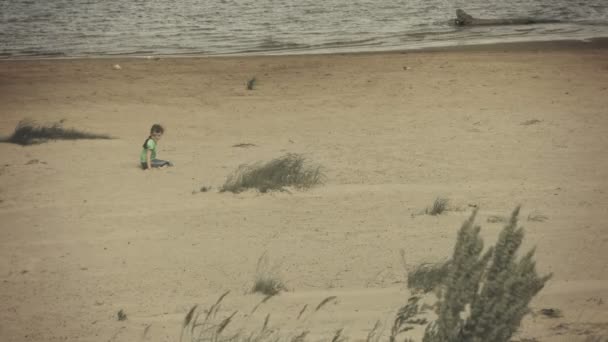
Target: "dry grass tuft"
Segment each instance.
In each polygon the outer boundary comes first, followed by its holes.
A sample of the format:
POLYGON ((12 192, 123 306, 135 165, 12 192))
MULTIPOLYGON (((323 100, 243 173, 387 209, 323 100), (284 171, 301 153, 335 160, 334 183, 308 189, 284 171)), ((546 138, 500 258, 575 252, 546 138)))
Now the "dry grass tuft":
POLYGON ((448 275, 449 267, 448 261, 443 263, 424 263, 415 267, 412 271, 408 272, 407 283, 408 288, 426 293, 432 291, 436 288, 441 285, 448 275))
POLYGON ((375 324, 371 331, 368 334, 367 339, 366 337, 366 342, 379 342, 382 336, 382 332, 381 331, 382 327, 382 323, 378 320, 375 324))
POLYGON ((498 215, 492 215, 487 218, 487 222, 490 223, 503 223, 508 221, 509 220, 507 217, 498 215))
POLYGON ((540 310, 539 309, 539 313, 546 317, 551 318, 559 318, 563 317, 562 311, 558 309, 552 308, 544 308, 540 310))
POLYGON ((521 125, 523 125, 527 126, 536 124, 542 122, 541 120, 535 119, 530 119, 532 120, 528 120, 521 123, 521 125))
POLYGON ((89 133, 73 129, 67 129, 63 128, 61 123, 56 123, 45 126, 36 124, 34 121, 28 120, 22 120, 17 125, 12 135, 7 138, 0 140, 0 142, 5 142, 17 144, 24 146, 43 143, 49 140, 65 140, 88 139, 111 139, 110 135, 89 133))
POLYGON ((437 197, 435 200, 432 207, 426 209, 425 212, 426 214, 434 216, 439 215, 446 211, 449 200, 446 198, 437 197))
POLYGON ((319 303, 315 310, 315 312, 322 308, 325 305, 331 301, 333 301, 337 299, 337 297, 335 296, 329 296, 319 303))
POLYGON ((238 193, 250 189, 256 189, 263 193, 273 190, 285 191, 284 188, 289 186, 301 189, 307 189, 315 185, 322 183, 324 177, 320 166, 313 166, 307 165, 306 160, 302 155, 290 153, 265 163, 256 163, 252 165, 241 165, 228 178, 220 190, 220 192, 229 192, 238 193))
POLYGON ((306 336, 310 333, 308 332, 310 331, 306 330, 291 339, 291 342, 301 342, 305 341, 306 336))
POLYGON ((339 328, 335 333, 331 341, 332 342, 342 342, 346 340, 346 339, 347 338, 342 335, 343 331, 344 328, 339 328))
POLYGON ((267 301, 275 295, 273 295, 270 294, 266 296, 252 309, 251 314, 252 314, 257 310, 259 306, 263 304, 267 301))
POLYGON ((232 147, 243 148, 255 147, 256 145, 252 143, 240 143, 238 144, 232 145, 232 147))
POLYGON ((278 275, 277 266, 271 266, 267 255, 265 252, 259 259, 257 264, 254 284, 251 291, 253 293, 261 293, 267 296, 273 296, 287 290, 286 287, 278 275))
POLYGON ((306 310, 308 306, 308 304, 305 304, 300 311, 296 319, 299 320, 302 315, 306 310))
POLYGON ((528 221, 539 222, 543 222, 549 219, 548 218, 548 217, 537 211, 530 213, 527 218, 528 221))

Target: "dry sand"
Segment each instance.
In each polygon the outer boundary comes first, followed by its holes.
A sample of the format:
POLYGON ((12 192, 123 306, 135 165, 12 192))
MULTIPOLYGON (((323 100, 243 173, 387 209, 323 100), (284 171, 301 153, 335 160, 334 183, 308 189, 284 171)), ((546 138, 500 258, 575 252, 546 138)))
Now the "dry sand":
MULTIPOLYGON (((0 62, 0 135, 9 135, 19 121, 27 117, 43 123, 63 120, 65 126, 115 136, 114 140, 57 141, 28 147, 0 143, 0 278, 0 334, 2 341, 178 341, 183 318, 192 304, 211 305, 220 294, 230 289, 217 318, 222 318, 239 309, 231 327, 259 328, 269 312, 271 328, 280 328, 287 337, 310 329, 309 340, 330 339, 338 328, 352 341, 364 339, 378 319, 385 324, 385 338, 396 311, 409 297, 399 251, 403 248, 407 265, 443 260, 451 254, 457 230, 476 204, 486 245, 493 245, 503 224, 485 222, 492 215, 509 215, 516 205, 522 204, 521 224, 527 229, 523 250, 536 246, 538 271, 555 275, 530 305, 535 312, 543 308, 560 308, 564 317, 552 319, 537 314, 526 316, 518 341, 584 341, 591 335, 608 336, 608 210, 608 51, 604 42, 560 43, 508 45, 438 51, 305 56, 208 58, 21 60, 0 62), (304 192, 259 194, 250 192, 235 195, 216 191, 239 164, 267 160, 288 152, 301 153, 326 168, 326 184, 304 192), (258 259, 266 251, 290 290, 250 311, 264 297, 249 293, 258 259), (175 162, 175 168, 145 172, 138 169, 138 156, 149 127, 159 121, 168 129, 159 146, 159 157, 175 162), (417 215, 439 195, 450 199, 451 211, 440 216, 417 215), (327 296, 338 297, 317 312, 312 309, 327 296), (526 220, 533 213, 549 217, 543 222, 526 220), (246 91, 246 81, 256 76, 255 90, 246 91), (122 308, 128 320, 118 321, 115 314, 122 308), (198 192, 202 185, 215 187, 209 193, 198 192), (295 319, 304 305, 309 307, 300 319, 295 319), (256 144, 247 148, 232 147, 241 143, 256 144)), ((401 337, 421 338, 420 328, 401 337)))

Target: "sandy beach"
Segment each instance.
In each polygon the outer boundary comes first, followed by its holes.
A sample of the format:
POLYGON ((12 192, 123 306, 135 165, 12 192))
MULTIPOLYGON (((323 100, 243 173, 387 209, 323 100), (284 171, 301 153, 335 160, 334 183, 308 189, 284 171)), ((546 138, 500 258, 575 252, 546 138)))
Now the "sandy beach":
MULTIPOLYGON (((504 223, 487 221, 490 216, 507 216, 521 204, 520 222, 526 233, 521 253, 535 246, 538 273, 554 275, 531 304, 532 313, 526 317, 515 341, 583 342, 595 337, 608 338, 608 157, 608 45, 604 39, 590 42, 560 42, 501 45, 401 52, 293 56, 0 60, 0 136, 9 136, 20 120, 29 119, 113 136, 111 140, 52 141, 30 147, 0 143, 0 339, 4 341, 178 341, 184 317, 195 303, 208 308, 222 293, 229 291, 217 316, 220 320, 238 310, 229 328, 254 331, 270 313, 269 325, 287 339, 309 330, 307 341, 330 340, 339 328, 350 341, 364 341, 378 320, 386 337, 397 310, 407 302, 406 268, 425 262, 439 262, 451 257, 458 229, 476 205, 485 245, 493 245, 504 223), (300 153, 325 170, 326 182, 307 191, 218 193, 227 176, 241 164, 269 160, 288 153, 300 153), (289 290, 256 307, 264 296, 250 293, 258 260, 265 252, 289 290), (137 164, 142 145, 153 122, 163 124, 167 130, 159 145, 159 157, 176 163, 173 168, 143 172, 137 164), (449 212, 436 216, 420 214, 438 197, 449 198, 449 212), (549 318, 537 312, 546 308, 560 309, 563 317, 549 318), (336 297, 316 312, 314 308, 329 296, 336 297), (255 77, 254 90, 247 90, 246 82, 255 77), (127 315, 127 320, 116 320, 119 309, 127 315), (200 192, 201 186, 212 186, 211 192, 200 192), (297 319, 305 304, 309 308, 297 319)), ((399 336, 421 340, 422 326, 399 336)))

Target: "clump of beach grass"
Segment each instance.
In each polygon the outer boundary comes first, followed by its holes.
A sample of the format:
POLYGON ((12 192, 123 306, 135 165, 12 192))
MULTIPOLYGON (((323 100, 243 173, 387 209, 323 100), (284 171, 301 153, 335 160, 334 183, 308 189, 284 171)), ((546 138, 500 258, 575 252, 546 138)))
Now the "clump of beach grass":
POLYGON ((449 266, 449 262, 445 262, 441 263, 424 263, 417 266, 407 274, 407 284, 408 288, 416 291, 420 291, 424 293, 427 293, 432 291, 444 282, 448 274, 449 266))
POLYGON ((18 144, 24 146, 43 143, 49 140, 66 140, 89 139, 111 139, 110 135, 90 133, 71 128, 69 129, 64 128, 61 123, 56 123, 45 125, 41 125, 31 120, 22 120, 17 125, 12 135, 6 138, 0 140, 0 142, 4 142, 18 144))
POLYGON ((271 266, 267 255, 265 252, 258 260, 254 282, 250 293, 261 293, 267 296, 274 296, 287 289, 285 285, 278 275, 277 266, 271 266))
POLYGON ((446 211, 448 207, 448 205, 449 199, 440 197, 439 197, 437 198, 436 198, 432 206, 432 207, 426 209, 424 213, 434 216, 439 215, 446 211))
POLYGON ((320 166, 308 164, 306 159, 300 154, 290 153, 265 163, 261 162, 255 163, 251 165, 241 165, 229 176, 224 184, 220 189, 220 192, 227 192, 239 193, 248 189, 256 189, 263 193, 273 190, 285 191, 285 187, 294 187, 300 189, 308 189, 315 185, 322 183, 324 176, 320 166))
POLYGON ((426 327, 422 342, 441 342, 450 341, 469 342, 482 341, 505 342, 509 341, 518 328, 524 316, 530 312, 529 303, 551 277, 551 275, 538 276, 534 259, 535 248, 517 259, 517 252, 524 238, 523 228, 518 226, 519 206, 513 212, 510 219, 501 232, 496 245, 483 252, 484 245, 480 235, 481 227, 474 224, 477 208, 460 229, 448 269, 448 273, 442 284, 436 309, 437 319, 426 327))

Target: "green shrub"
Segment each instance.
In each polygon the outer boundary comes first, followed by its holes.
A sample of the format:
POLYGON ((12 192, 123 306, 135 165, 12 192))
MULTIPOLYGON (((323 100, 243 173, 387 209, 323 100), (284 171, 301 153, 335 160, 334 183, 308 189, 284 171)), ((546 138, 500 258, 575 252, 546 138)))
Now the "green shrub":
POLYGON ((265 163, 256 163, 252 165, 240 165, 236 171, 229 175, 219 192, 228 192, 238 193, 250 189, 256 189, 263 193, 272 190, 284 190, 284 187, 291 186, 302 189, 306 189, 322 182, 323 176, 320 166, 314 166, 306 165, 306 161, 304 157, 298 154, 292 154, 290 153, 265 163))
POLYGON ((458 234, 458 238, 439 300, 437 312, 438 316, 436 321, 427 326, 422 342, 508 342, 519 326, 522 319, 529 311, 528 305, 531 300, 542 288, 551 275, 540 277, 535 271, 534 248, 518 261, 515 256, 524 236, 523 228, 517 228, 518 206, 514 211, 509 222, 502 231, 495 247, 482 254, 483 242, 479 235, 480 227, 474 225, 476 210, 463 225, 458 234))

